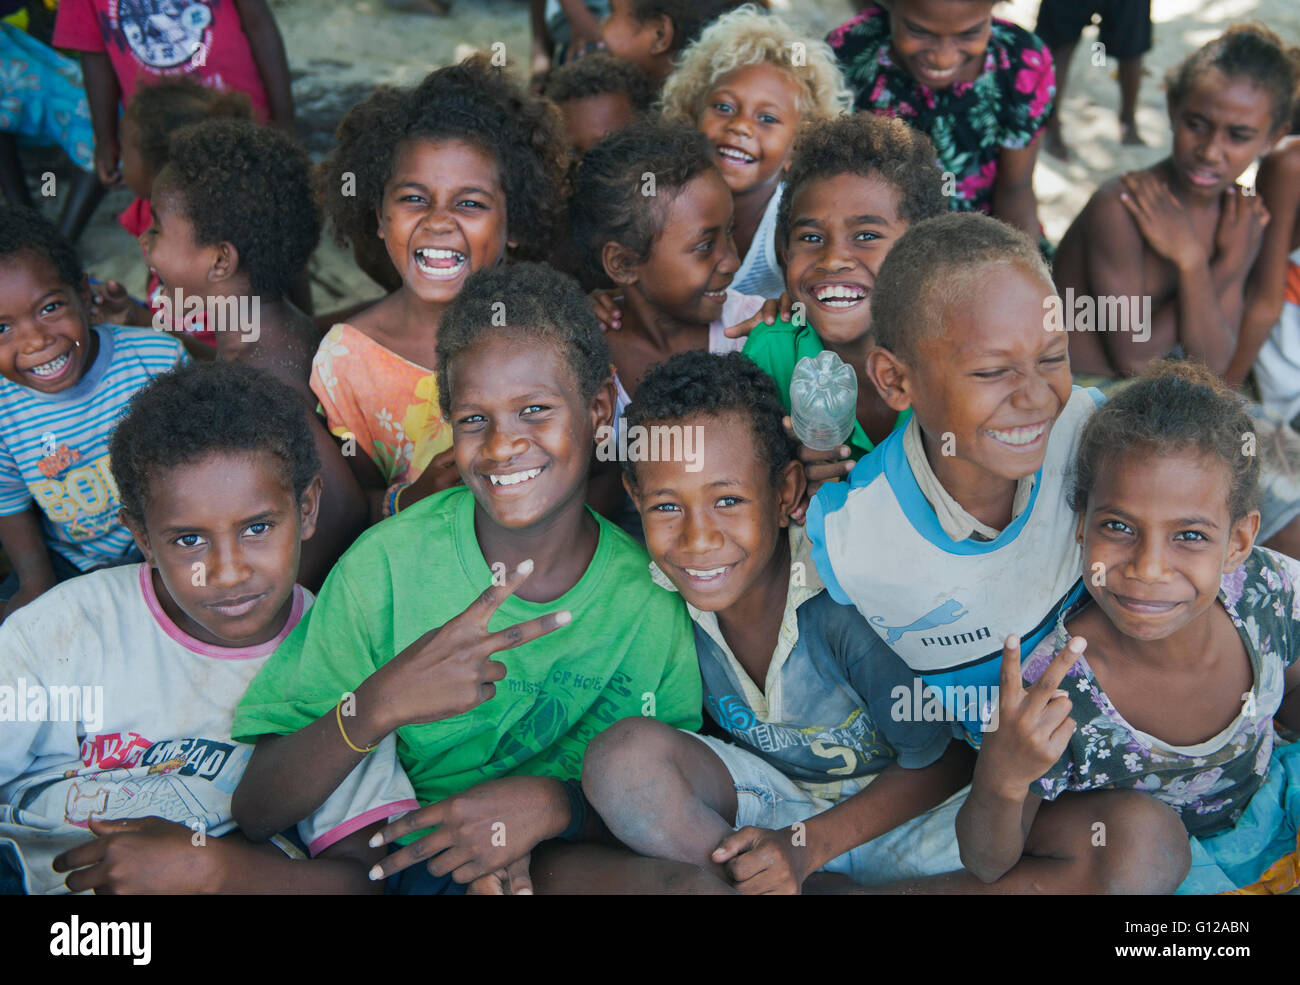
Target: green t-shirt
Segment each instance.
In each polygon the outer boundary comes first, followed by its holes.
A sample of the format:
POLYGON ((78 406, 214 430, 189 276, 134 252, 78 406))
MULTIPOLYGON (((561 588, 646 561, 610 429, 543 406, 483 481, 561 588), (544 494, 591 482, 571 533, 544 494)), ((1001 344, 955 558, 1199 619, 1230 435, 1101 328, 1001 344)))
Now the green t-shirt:
MULTIPOLYGON (((788 413, 790 409, 790 386, 796 364, 804 357, 814 357, 824 350, 822 342, 809 325, 795 326, 791 321, 779 320, 772 325, 760 324, 748 335, 742 352, 773 378, 777 384, 783 405, 788 413)), ((860 462, 875 446, 856 420, 852 432, 846 442, 851 450, 851 458, 860 462)), ((894 426, 896 430, 911 417, 911 407, 899 414, 894 426)))
MULTIPOLYGON (((510 596, 493 615, 488 628, 493 631, 563 608, 572 611, 572 622, 547 635, 493 655, 509 668, 493 698, 464 714, 438 722, 402 726, 396 731, 398 755, 422 806, 433 803, 489 779, 516 774, 578 779, 587 742, 617 719, 645 714, 693 732, 701 726, 702 693, 691 622, 682 599, 651 582, 646 552, 616 527, 594 513, 600 535, 593 559, 579 582, 559 599, 542 605, 510 596)), ((427 631, 457 616, 492 583, 492 573, 474 534, 474 498, 467 488, 458 486, 417 503, 365 533, 333 568, 312 608, 256 675, 236 712, 232 733, 238 741, 297 731, 331 710, 345 694, 427 631)))

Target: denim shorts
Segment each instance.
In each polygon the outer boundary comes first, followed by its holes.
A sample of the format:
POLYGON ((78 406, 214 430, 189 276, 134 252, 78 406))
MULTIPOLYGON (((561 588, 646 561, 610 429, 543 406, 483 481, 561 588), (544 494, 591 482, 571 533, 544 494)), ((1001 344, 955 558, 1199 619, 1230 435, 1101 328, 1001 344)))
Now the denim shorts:
MULTIPOLYGON (((872 885, 962 870, 955 829, 955 818, 971 789, 967 786, 934 808, 835 858, 821 870, 845 875, 862 885, 872 885)), ((732 743, 693 733, 686 733, 705 743, 721 760, 731 776, 737 795, 736 829, 751 826, 778 830, 816 815, 866 788, 875 776, 849 778, 832 785, 800 785, 764 759, 732 743)))

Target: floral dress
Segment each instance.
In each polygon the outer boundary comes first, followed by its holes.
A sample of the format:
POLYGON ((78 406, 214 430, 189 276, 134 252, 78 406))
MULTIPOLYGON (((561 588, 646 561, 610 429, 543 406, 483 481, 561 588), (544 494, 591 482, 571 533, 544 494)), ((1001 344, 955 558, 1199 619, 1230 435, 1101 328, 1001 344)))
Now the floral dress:
POLYGON ((1042 40, 1012 22, 994 18, 982 72, 973 82, 959 82, 945 90, 935 91, 917 81, 892 59, 889 14, 881 8, 872 6, 830 33, 828 41, 839 60, 849 86, 856 93, 856 110, 899 118, 928 135, 936 148, 941 170, 952 175, 954 183, 948 196, 954 210, 990 212, 1001 149, 1020 149, 1029 145, 1044 128, 1056 91, 1051 57, 1042 40))
POLYGON ((435 456, 452 446, 452 429, 442 418, 435 372, 406 360, 345 322, 334 326, 323 339, 313 360, 310 384, 331 433, 344 440, 351 438, 370 456, 390 487, 415 481, 435 456))
MULTIPOLYGON (((1296 586, 1300 579, 1300 563, 1257 546, 1238 569, 1222 578, 1219 598, 1242 639, 1253 669, 1253 687, 1242 698, 1242 710, 1221 733, 1195 746, 1176 746, 1140 731, 1127 722, 1102 689, 1083 656, 1071 667, 1060 687, 1069 693, 1076 730, 1060 760, 1028 790, 1051 801, 1064 792, 1107 788, 1144 790, 1177 810, 1189 834, 1201 839, 1233 827, 1267 777, 1275 741, 1273 720, 1284 695, 1283 675, 1300 653, 1300 638, 1295 621, 1300 615, 1296 586)), ((1022 670, 1025 681, 1036 681, 1069 639, 1064 623, 1079 611, 1078 607, 1060 618, 1054 638, 1049 636, 1027 657, 1022 670)))

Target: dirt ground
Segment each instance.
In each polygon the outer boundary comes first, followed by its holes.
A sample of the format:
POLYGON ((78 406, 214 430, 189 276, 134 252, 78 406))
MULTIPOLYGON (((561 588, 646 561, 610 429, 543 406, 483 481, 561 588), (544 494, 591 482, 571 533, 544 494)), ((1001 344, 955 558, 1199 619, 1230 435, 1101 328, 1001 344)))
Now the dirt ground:
MULTIPOLYGON (((489 49, 499 41, 516 67, 526 65, 530 47, 527 0, 453 0, 451 15, 441 20, 417 11, 412 0, 270 0, 290 56, 299 133, 316 160, 329 151, 337 119, 378 83, 412 84, 432 69, 456 60, 473 49, 489 49)), ((1072 64, 1065 106, 1066 135, 1075 155, 1069 165, 1041 155, 1035 177, 1041 216, 1050 239, 1058 240, 1097 185, 1111 174, 1147 165, 1167 153, 1169 141, 1162 80, 1165 70, 1234 21, 1261 20, 1291 42, 1300 44, 1300 5, 1293 0, 1154 0, 1155 47, 1148 56, 1138 121, 1148 147, 1121 146, 1115 114, 1119 96, 1114 63, 1095 67, 1089 55, 1096 28, 1089 28, 1072 64)), ((83 258, 94 277, 119 279, 137 294, 143 291, 146 273, 135 244, 113 219, 129 200, 128 192, 115 192, 106 199, 79 244, 83 258)), ((310 263, 318 312, 378 295, 378 290, 327 237, 310 263)), ((848 0, 772 0, 771 6, 821 36, 853 13, 848 0)), ((1006 0, 996 13, 1032 29, 1039 0, 1006 0)), ((53 213, 58 203, 45 203, 53 213)))

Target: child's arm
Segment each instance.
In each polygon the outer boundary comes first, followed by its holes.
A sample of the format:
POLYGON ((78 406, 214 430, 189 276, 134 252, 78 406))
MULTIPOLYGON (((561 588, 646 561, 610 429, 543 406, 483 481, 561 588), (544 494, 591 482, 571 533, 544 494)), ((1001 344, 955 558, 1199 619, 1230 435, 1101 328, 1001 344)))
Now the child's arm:
POLYGON ((45 542, 37 508, 34 504, 25 511, 0 517, 0 545, 19 579, 19 590, 0 611, 0 623, 14 611, 55 586, 56 578, 51 557, 45 542))
POLYGON ((72 893, 92 890, 117 894, 213 894, 292 893, 297 894, 378 893, 383 887, 367 878, 367 870, 383 855, 381 850, 369 848, 368 841, 380 824, 375 823, 340 840, 312 860, 291 859, 272 844, 254 845, 235 832, 220 838, 200 839, 189 826, 154 817, 105 821, 92 816, 88 826, 96 838, 61 854, 52 862, 55 872, 70 872, 65 882, 72 893))
POLYGON ((505 664, 490 659, 491 655, 543 636, 569 621, 568 611, 552 613, 492 633, 487 630, 489 620, 501 603, 518 589, 533 568, 527 562, 508 575, 502 585, 490 585, 465 611, 440 627, 431 630, 369 676, 352 695, 353 714, 342 715, 342 701, 311 724, 289 735, 262 735, 232 800, 232 813, 240 829, 253 841, 262 841, 316 811, 363 758, 363 749, 376 747, 383 738, 403 725, 441 721, 463 713, 495 695, 495 683, 506 676, 505 664))
POLYGON ((1027 146, 1019 149, 1003 147, 999 154, 991 205, 991 215, 1022 230, 1037 242, 1041 234, 1037 210, 1037 201, 1033 187, 1032 178, 1041 140, 1039 135, 1027 146))
POLYGON ((1275 718, 1286 728, 1294 732, 1300 732, 1300 661, 1297 661, 1284 671, 1284 696, 1275 718))
POLYGON ((1270 154, 1264 158, 1257 176, 1257 195, 1263 200, 1270 216, 1259 253, 1247 281, 1245 309, 1236 350, 1224 378, 1231 385, 1240 385, 1251 369, 1265 341, 1280 318, 1284 302, 1288 259, 1300 209, 1300 143, 1295 143, 1288 152, 1270 154))
POLYGON ((298 581, 313 591, 317 591, 336 561, 370 522, 367 501, 351 470, 344 461, 339 448, 320 419, 308 406, 305 408, 320 462, 323 488, 319 515, 314 535, 302 543, 298 581))
POLYGON ((712 861, 724 866, 740 893, 753 894, 776 892, 798 893, 806 877, 844 853, 887 832, 933 808, 963 787, 971 775, 972 753, 965 743, 952 741, 940 759, 921 769, 906 769, 893 762, 862 791, 803 823, 803 850, 798 849, 793 829, 743 828, 726 838, 712 854, 712 861))
POLYGON ((1033 685, 1026 689, 1022 684, 1019 638, 1007 638, 1003 650, 997 726, 986 733, 975 768, 971 794, 957 815, 956 828, 962 862, 981 881, 994 883, 1021 860, 1025 841, 1041 800, 1029 793, 1028 786, 1057 763, 1075 730, 1069 695, 1057 688, 1086 645, 1082 638, 1073 637, 1033 685))
POLYGON ((106 51, 84 51, 81 56, 84 86, 89 106, 95 145, 94 152, 95 164, 99 179, 106 187, 113 188, 121 184, 120 151, 118 136, 118 109, 121 97, 121 89, 109 56, 106 51))
POLYGON ((235 0, 243 30, 249 41, 252 56, 266 91, 272 123, 292 134, 294 126, 294 106, 291 90, 289 69, 283 40, 266 0, 235 0))

